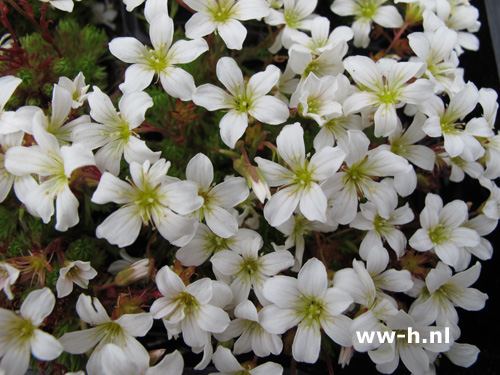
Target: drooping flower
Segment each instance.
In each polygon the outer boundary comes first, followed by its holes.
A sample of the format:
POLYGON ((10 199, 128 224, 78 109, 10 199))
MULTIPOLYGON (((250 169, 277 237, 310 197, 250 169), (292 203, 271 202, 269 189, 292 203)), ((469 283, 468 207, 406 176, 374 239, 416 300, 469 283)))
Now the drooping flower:
POLYGON ((20 271, 14 267, 10 264, 5 262, 0 262, 0 288, 3 289, 8 299, 11 300, 13 299, 13 295, 11 290, 11 286, 15 283, 19 275, 20 271))
POLYGON ((59 271, 59 275, 56 285, 57 294, 58 298, 62 298, 70 294, 73 289, 73 284, 76 284, 82 288, 87 289, 89 280, 93 279, 97 275, 97 271, 90 265, 90 262, 72 261, 62 267, 59 271))

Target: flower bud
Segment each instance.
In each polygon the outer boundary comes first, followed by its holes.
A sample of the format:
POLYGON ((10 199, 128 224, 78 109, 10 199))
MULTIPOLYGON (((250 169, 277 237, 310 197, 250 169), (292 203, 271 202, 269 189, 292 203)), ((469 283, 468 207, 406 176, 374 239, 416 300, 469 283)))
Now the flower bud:
POLYGON ((142 259, 128 266, 117 274, 114 281, 116 285, 121 286, 126 286, 132 283, 148 276, 149 273, 150 263, 149 259, 142 259))

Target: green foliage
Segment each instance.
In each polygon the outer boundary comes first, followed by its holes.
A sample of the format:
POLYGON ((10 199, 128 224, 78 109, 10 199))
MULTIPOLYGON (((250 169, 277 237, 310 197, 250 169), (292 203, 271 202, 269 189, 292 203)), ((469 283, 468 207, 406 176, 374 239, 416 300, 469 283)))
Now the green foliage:
POLYGON ((104 263, 106 256, 106 252, 101 249, 98 245, 94 239, 88 238, 80 238, 70 244, 69 248, 66 252, 66 257, 70 260, 90 261, 94 267, 98 267, 104 263))
POLYGON ((23 233, 18 233, 12 240, 8 245, 7 254, 10 258, 20 257, 21 256, 30 248, 30 244, 28 238, 27 240, 23 233))
POLYGON ((12 234, 15 230, 17 226, 17 220, 15 220, 15 213, 10 210, 4 206, 0 206, 0 240, 6 240, 10 238, 12 234))

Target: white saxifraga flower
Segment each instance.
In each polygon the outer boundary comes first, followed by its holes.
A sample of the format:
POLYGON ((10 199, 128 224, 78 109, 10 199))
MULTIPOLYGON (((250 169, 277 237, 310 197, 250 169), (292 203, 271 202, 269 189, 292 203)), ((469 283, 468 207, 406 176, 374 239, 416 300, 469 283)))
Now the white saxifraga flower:
POLYGON ((189 161, 186 170, 186 180, 192 181, 198 185, 198 195, 203 198, 203 205, 193 215, 198 217, 200 221, 204 218, 209 228, 217 235, 221 237, 226 238, 236 235, 238 228, 238 223, 236 218, 228 211, 246 199, 250 193, 245 179, 241 177, 230 177, 218 185, 212 186, 214 171, 212 163, 206 155, 199 153, 189 161))
POLYGON ((100 374, 99 368, 103 359, 103 355, 102 348, 107 344, 111 343, 116 345, 122 349, 127 357, 133 360, 141 369, 148 368, 149 362, 149 357, 148 353, 141 343, 135 337, 145 336, 152 326, 153 319, 150 313, 124 314, 115 320, 111 320, 103 306, 97 298, 81 294, 78 299, 76 306, 76 310, 81 319, 94 327, 74 332, 65 333, 60 339, 65 351, 72 354, 81 354, 86 352, 95 347, 87 363, 87 372, 89 375, 100 374))
POLYGON ((111 243, 123 247, 130 245, 136 240, 142 225, 146 225, 151 222, 165 239, 177 246, 183 246, 192 238, 196 230, 197 223, 195 219, 182 216, 191 213, 200 207, 203 203, 201 198, 197 196, 197 185, 190 181, 176 181, 166 175, 171 163, 161 159, 152 165, 147 161, 142 165, 133 162, 130 166, 130 172, 132 179, 129 183, 121 180, 106 171, 102 176, 97 189, 92 196, 92 202, 99 204, 111 202, 125 205, 108 217, 96 229, 97 238, 105 238, 111 243))
POLYGON ((297 110, 302 116, 312 118, 319 126, 323 126, 329 117, 339 117, 342 113, 342 107, 336 99, 336 93, 346 86, 339 82, 345 76, 341 75, 336 77, 330 76, 319 78, 313 73, 310 73, 305 80, 300 83, 297 89, 290 99, 290 107, 299 109, 297 110))
POLYGON ((238 229, 236 235, 226 238, 218 236, 209 229, 209 227, 202 223, 200 223, 194 236, 190 242, 179 249, 176 254, 177 259, 186 267, 191 266, 201 266, 211 255, 223 250, 234 250, 240 247, 243 242, 250 241, 255 238, 261 238, 259 234, 252 230, 244 228, 238 229))
POLYGON ((264 207, 264 216, 271 226, 277 226, 288 220, 298 205, 303 215, 309 220, 314 221, 326 222, 327 198, 318 184, 333 175, 343 162, 345 153, 338 148, 325 147, 314 154, 310 160, 306 159, 305 145, 303 137, 304 133, 300 123, 284 126, 276 141, 279 154, 288 165, 290 170, 278 164, 259 157, 254 158, 270 186, 278 186, 283 187, 274 194, 264 207))
POLYGON ((62 353, 63 349, 61 343, 52 336, 38 328, 42 323, 46 317, 50 315, 55 305, 55 298, 49 288, 45 288, 30 292, 24 301, 21 306, 19 315, 7 309, 0 308, 0 330, 1 334, 0 357, 0 369, 4 369, 7 375, 24 375, 28 371, 30 356, 30 350, 35 358, 45 361, 50 361, 55 359, 62 353))
POLYGON ((436 94, 446 91, 450 93, 455 93, 461 90, 465 84, 463 80, 463 69, 458 68, 459 62, 457 55, 453 50, 457 39, 457 33, 444 26, 438 29, 434 32, 416 32, 408 35, 409 45, 417 56, 410 58, 410 61, 420 62, 424 62, 428 65, 423 76, 430 79, 435 85, 434 90, 436 94))
POLYGON ((392 343, 386 342, 381 345, 377 350, 369 351, 368 354, 373 362, 377 364, 377 371, 387 374, 393 373, 399 365, 400 358, 403 363, 412 373, 420 375, 428 374, 432 354, 448 351, 453 342, 453 338, 450 334, 450 342, 446 342, 446 332, 445 327, 439 326, 429 326, 429 320, 423 320, 416 317, 401 310, 400 309, 397 315, 390 317, 387 322, 389 329, 395 332, 396 336, 392 343), (431 332, 437 332, 441 335, 441 340, 437 340, 434 333, 431 341, 431 332), (411 344, 410 341, 409 328, 414 332, 411 344), (419 338, 418 343, 415 337, 418 334, 419 338))
POLYGON ((3 289, 8 299, 11 300, 13 299, 13 295, 11 290, 11 286, 15 283, 19 275, 20 271, 8 263, 4 262, 0 262, 0 288, 3 289))
POLYGON ((263 18, 269 14, 269 5, 263 0, 202 0, 184 0, 185 4, 197 12, 185 24, 186 36, 190 38, 200 38, 216 31, 229 49, 241 50, 248 31, 239 21, 263 18))
POLYGON ((272 362, 268 362, 251 369, 241 366, 229 349, 219 346, 212 359, 215 366, 220 372, 209 374, 212 375, 238 375, 242 374, 257 375, 282 375, 283 369, 281 365, 272 362))
POLYGON ((38 145, 28 147, 18 146, 12 147, 7 151, 5 159, 5 167, 9 173, 20 176, 35 174, 40 175, 40 184, 27 196, 28 204, 45 223, 49 222, 54 213, 54 199, 56 206, 56 230, 65 231, 79 222, 78 210, 79 202, 70 188, 71 174, 77 169, 84 166, 94 165, 94 157, 91 151, 81 144, 60 147, 57 138, 43 129, 38 122, 33 128, 34 137, 38 145))
POLYGON ((280 69, 273 65, 269 65, 264 72, 260 72, 252 76, 248 81, 244 80, 242 72, 235 60, 229 57, 223 57, 217 62, 216 71, 217 77, 227 89, 229 93, 211 84, 205 84, 198 87, 193 94, 192 99, 194 103, 212 111, 220 109, 229 109, 228 113, 224 115, 219 124, 222 140, 228 147, 233 148, 237 140, 244 134, 249 122, 249 115, 257 120, 267 124, 276 125, 285 122, 289 116, 288 106, 280 100, 267 94, 277 83, 280 77, 280 69))
POLYGON ((389 218, 384 218, 379 215, 377 208, 374 203, 368 202, 360 205, 360 211, 350 224, 351 227, 366 231, 368 231, 360 244, 359 253, 362 259, 367 260, 370 252, 383 247, 383 238, 395 252, 398 258, 403 256, 407 241, 405 235, 398 229, 400 225, 409 223, 414 219, 414 215, 408 203, 405 205, 396 209, 397 200, 392 202, 390 209, 389 218))
POLYGON ((265 20, 266 24, 274 26, 285 25, 283 29, 279 32, 273 45, 268 49, 272 53, 277 53, 283 45, 286 49, 290 48, 293 43, 293 36, 299 33, 298 29, 305 30, 312 30, 313 20, 318 16, 313 14, 319 0, 288 0, 283 2, 283 11, 271 9, 269 15, 265 20))
POLYGON ((328 280, 326 267, 317 258, 312 258, 301 268, 297 279, 286 276, 276 276, 268 280, 264 286, 264 297, 274 304, 266 306, 262 309, 260 318, 261 324, 269 333, 280 334, 297 325, 298 325, 292 347, 293 358, 298 361, 312 363, 316 362, 319 356, 321 341, 321 328, 334 341, 343 346, 353 346, 349 331, 351 320, 341 313, 349 307, 353 300, 347 293, 335 287, 327 288, 328 280))
POLYGON ((14 133, 20 130, 12 123, 14 114, 14 112, 10 111, 5 111, 4 108, 16 89, 20 85, 22 81, 19 77, 9 76, 0 77, 0 134, 5 134, 14 133))
POLYGON ((99 123, 90 123, 75 129, 72 135, 73 142, 82 143, 91 149, 100 148, 95 155, 97 167, 102 171, 108 171, 117 177, 119 172, 122 154, 128 163, 134 162, 142 164, 147 160, 154 162, 159 159, 160 152, 154 152, 149 149, 144 141, 138 139, 133 130, 140 126, 144 120, 147 109, 153 106, 153 99, 145 92, 134 92, 123 95, 118 104, 119 113, 114 107, 109 97, 101 91, 98 87, 94 86, 93 91, 88 98, 89 105, 91 109, 90 116, 99 123))
POLYGON ((257 253, 261 248, 263 244, 262 238, 257 237, 250 241, 239 244, 241 245, 230 250, 222 250, 215 254, 210 260, 215 271, 220 274, 230 277, 230 286, 233 296, 233 305, 237 305, 248 298, 250 291, 252 287, 261 304, 265 304, 269 302, 265 298, 262 291, 265 282, 272 276, 294 265, 294 259, 292 254, 286 250, 276 251, 261 256, 257 253))
POLYGON ((125 72, 125 82, 119 86, 124 93, 143 90, 149 86, 155 74, 159 76, 163 89, 171 96, 186 101, 191 100, 192 93, 195 89, 194 78, 187 72, 175 65, 191 62, 208 50, 208 46, 204 39, 199 38, 191 41, 181 40, 173 44, 174 24, 172 19, 166 14, 159 14, 150 21, 150 27, 149 31, 153 49, 148 48, 136 39, 131 37, 121 37, 113 39, 109 44, 110 52, 119 59, 127 63, 133 63, 125 72))
POLYGON ((345 165, 342 170, 324 182, 321 186, 329 200, 328 205, 332 207, 333 219, 342 224, 349 224, 356 215, 358 204, 358 197, 365 197, 377 206, 379 216, 389 220, 391 203, 397 201, 396 192, 390 183, 375 182, 373 177, 394 176, 406 173, 412 168, 405 159, 385 149, 378 147, 369 151, 370 141, 362 131, 356 130, 348 130, 348 136, 339 140, 339 146, 348 152, 345 158, 345 165))
POLYGON ((332 12, 341 16, 354 16, 355 20, 351 27, 354 32, 354 46, 364 48, 368 47, 370 40, 369 35, 371 31, 372 21, 386 28, 398 28, 403 26, 404 21, 397 8, 391 5, 383 5, 388 0, 335 0, 331 6, 332 12))
POLYGON ((252 351, 259 357, 265 357, 271 354, 278 355, 281 353, 283 345, 281 339, 278 335, 269 333, 262 327, 260 323, 261 311, 257 312, 255 305, 250 300, 245 300, 238 305, 234 311, 236 319, 232 320, 229 326, 223 333, 214 335, 220 341, 227 341, 233 338, 240 336, 235 342, 233 350, 234 354, 240 354, 252 351))
POLYGON ((85 290, 88 286, 88 282, 96 276, 97 272, 90 264, 90 262, 72 261, 62 267, 59 271, 59 277, 56 284, 57 296, 58 298, 62 298, 68 295, 73 291, 73 282, 85 290))
POLYGON ((85 85, 85 78, 82 72, 79 72, 73 81, 66 77, 60 77, 57 85, 67 90, 72 96, 73 101, 72 104, 72 108, 77 108, 81 107, 86 100, 88 96, 87 91, 90 85, 85 85))
POLYGON ((469 81, 461 91, 451 96, 450 101, 446 108, 441 98, 436 97, 426 105, 421 105, 421 110, 429 117, 422 128, 425 133, 431 137, 444 137, 444 148, 451 158, 460 156, 466 161, 474 161, 484 155, 485 151, 481 144, 476 137, 491 137, 493 134, 487 120, 483 117, 473 118, 465 124, 464 121, 465 116, 474 110, 479 101, 480 96, 476 86, 469 81))
POLYGON ((374 117, 375 133, 376 137, 387 136, 396 130, 398 119, 396 109, 408 104, 420 104, 425 102, 433 96, 433 84, 427 79, 418 79, 412 83, 408 83, 411 79, 420 77, 425 70, 425 63, 407 62, 398 62, 387 58, 381 59, 376 62, 366 56, 352 56, 344 59, 344 66, 356 83, 362 87, 361 91, 353 94, 344 101, 344 110, 346 114, 356 113, 365 108, 371 108, 376 109, 374 117))
MULTIPOLYGON (((152 367, 140 367, 138 363, 134 361, 134 359, 127 356, 123 349, 116 345, 111 343, 108 343, 102 349, 101 364, 102 371, 95 375, 161 375, 182 375, 184 364, 182 356, 177 350, 165 356, 159 363, 152 367)), ((141 360, 141 364, 148 363, 141 360)), ((149 361, 149 355, 147 359, 149 361)), ((88 375, 92 375, 90 372, 88 375)))
MULTIPOLYGON (((57 9, 71 13, 73 11, 74 3, 73 5, 73 0, 40 0, 41 2, 48 3, 57 9)), ((79 1, 81 0, 77 0, 75 1, 79 1)))
POLYGON ((469 311, 476 311, 481 310, 484 306, 488 296, 476 289, 469 287, 478 279, 481 270, 481 266, 479 262, 467 270, 453 275, 450 267, 439 261, 436 267, 430 271, 425 280, 425 286, 420 292, 418 297, 412 304, 409 311, 413 316, 419 316, 426 317, 435 321, 438 326, 450 326, 451 330, 453 336, 457 337, 460 331, 458 327, 458 315, 454 307, 457 306, 469 311))
MULTIPOLYGON (((220 308, 210 304, 213 294, 221 291, 214 288, 213 281, 208 278, 204 278, 186 286, 179 276, 175 273, 167 266, 159 270, 156 276, 156 281, 158 289, 163 296, 153 302, 150 311, 155 319, 162 319, 166 325, 175 327, 179 333, 182 332, 185 343, 194 348, 203 348, 211 336, 206 333, 221 333, 227 328, 230 322, 229 316, 220 308)), ((218 296, 218 298, 224 298, 224 296, 218 296)))
MULTIPOLYGON (((0 152, 0 203, 6 199, 13 185, 16 196, 21 202, 25 204, 29 212, 37 212, 29 204, 28 200, 29 194, 38 186, 32 175, 16 176, 5 169, 5 154, 0 152)), ((23 131, 16 132, 3 135, 0 134, 0 143, 2 151, 6 152, 9 148, 22 145, 25 133, 23 131)))
POLYGON ((468 217, 468 209, 465 202, 458 200, 449 203, 443 207, 443 202, 440 196, 433 194, 427 194, 425 201, 425 206, 420 215, 420 223, 422 228, 417 230, 413 236, 409 239, 410 246, 419 251, 424 251, 433 250, 443 263, 454 267, 456 271, 465 269, 468 265, 467 261, 471 259, 467 255, 467 250, 463 247, 474 247, 480 244, 480 237, 475 230, 463 226, 468 217))

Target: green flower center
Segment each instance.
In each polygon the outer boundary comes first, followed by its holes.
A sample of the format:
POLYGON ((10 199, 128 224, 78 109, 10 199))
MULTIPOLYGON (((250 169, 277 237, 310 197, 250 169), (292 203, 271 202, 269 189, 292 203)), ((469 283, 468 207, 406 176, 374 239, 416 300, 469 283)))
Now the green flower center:
POLYGON ((184 307, 185 314, 187 315, 198 310, 200 304, 194 296, 186 292, 179 292, 178 297, 179 303, 181 307, 184 307))
POLYGON ((234 1, 230 0, 220 0, 215 2, 213 6, 208 9, 211 15, 213 21, 217 23, 225 23, 229 19, 234 18, 234 13, 233 9, 234 1))
POLYGON ((162 45, 158 50, 148 49, 149 55, 146 59, 146 63, 150 68, 150 69, 155 71, 156 74, 158 74, 166 69, 170 65, 168 56, 164 53, 166 45, 162 45))
POLYGON ((439 224, 428 230, 428 234, 430 239, 434 245, 438 245, 443 243, 449 240, 449 231, 445 228, 443 224, 439 224))
POLYGON ((305 324, 319 323, 319 319, 323 314, 325 309, 323 300, 314 298, 315 297, 309 298, 304 296, 301 302, 301 306, 299 306, 298 313, 303 317, 302 322, 305 324))
POLYGON ((285 9, 284 14, 285 22, 288 27, 295 29, 301 26, 301 18, 299 12, 295 9, 285 9))

